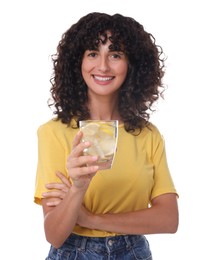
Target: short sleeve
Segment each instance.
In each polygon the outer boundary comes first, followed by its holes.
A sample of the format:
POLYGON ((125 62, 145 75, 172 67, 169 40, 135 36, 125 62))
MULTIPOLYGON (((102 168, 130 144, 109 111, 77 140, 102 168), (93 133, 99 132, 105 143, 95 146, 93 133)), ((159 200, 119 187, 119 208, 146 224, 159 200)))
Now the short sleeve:
POLYGON ((64 148, 62 144, 56 134, 54 130, 47 125, 39 126, 37 133, 38 141, 38 158, 36 178, 35 186, 34 203, 41 204, 42 193, 47 191, 44 184, 54 182, 61 182, 56 175, 56 171, 60 171, 67 176, 66 169, 66 157, 64 148))
POLYGON ((153 141, 153 154, 152 159, 154 167, 154 186, 152 190, 151 199, 152 199, 160 195, 167 193, 177 193, 170 173, 167 161, 165 146, 165 141, 163 137, 161 136, 159 132, 156 136, 153 141))

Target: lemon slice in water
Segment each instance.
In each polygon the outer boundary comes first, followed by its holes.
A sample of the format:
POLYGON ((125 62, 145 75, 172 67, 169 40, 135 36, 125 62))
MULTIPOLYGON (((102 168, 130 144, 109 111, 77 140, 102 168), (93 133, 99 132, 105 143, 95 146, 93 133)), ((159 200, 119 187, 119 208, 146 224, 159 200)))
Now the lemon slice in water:
POLYGON ((100 126, 99 124, 95 123, 90 123, 82 127, 82 129, 81 129, 85 136, 87 135, 91 136, 97 134, 99 130, 100 126))

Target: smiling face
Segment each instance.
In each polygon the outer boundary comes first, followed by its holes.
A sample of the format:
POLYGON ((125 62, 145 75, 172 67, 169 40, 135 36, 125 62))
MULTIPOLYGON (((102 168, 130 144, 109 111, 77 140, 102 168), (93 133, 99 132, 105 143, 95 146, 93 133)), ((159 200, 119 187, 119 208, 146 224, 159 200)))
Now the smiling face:
POLYGON ((86 84, 88 88, 88 96, 94 95, 99 96, 113 96, 116 94, 123 83, 126 77, 128 69, 128 61, 126 55, 121 51, 116 51, 109 48, 112 44, 109 38, 111 36, 108 32, 107 37, 108 37, 106 42, 100 41, 97 49, 93 50, 86 50, 83 57, 82 64, 82 75, 86 84))

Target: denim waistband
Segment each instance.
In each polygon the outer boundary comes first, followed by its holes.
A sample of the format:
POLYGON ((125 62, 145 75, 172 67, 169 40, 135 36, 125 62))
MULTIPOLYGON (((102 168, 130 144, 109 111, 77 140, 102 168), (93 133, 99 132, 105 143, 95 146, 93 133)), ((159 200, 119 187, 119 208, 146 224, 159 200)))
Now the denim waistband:
POLYGON ((94 237, 80 236, 75 234, 71 234, 67 240, 65 244, 65 245, 74 246, 78 248, 79 250, 83 250, 91 248, 94 250, 106 250, 106 248, 113 252, 114 249, 118 250, 120 248, 126 247, 127 248, 131 247, 136 243, 137 243, 139 239, 142 239, 143 235, 123 235, 104 237, 94 237))

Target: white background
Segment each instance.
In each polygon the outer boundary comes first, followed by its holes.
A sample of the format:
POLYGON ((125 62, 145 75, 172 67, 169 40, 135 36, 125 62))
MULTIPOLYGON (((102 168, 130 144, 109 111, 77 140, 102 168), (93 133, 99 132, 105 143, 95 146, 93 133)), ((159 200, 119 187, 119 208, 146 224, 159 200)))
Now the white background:
POLYGON ((33 197, 37 158, 37 146, 36 131, 39 125, 50 119, 52 114, 47 105, 49 95, 51 68, 50 55, 54 53, 62 33, 66 30, 82 16, 92 11, 106 12, 111 14, 118 13, 131 16, 144 25, 146 30, 152 33, 163 48, 167 56, 167 71, 165 79, 168 88, 165 93, 165 100, 158 104, 158 111, 150 118, 159 128, 165 137, 169 164, 175 184, 179 194, 180 223, 178 232, 173 235, 148 235, 154 257, 154 260, 215 259, 219 256, 218 249, 219 218, 218 203, 218 149, 219 145, 218 136, 218 90, 219 86, 218 77, 219 43, 218 30, 219 18, 215 0, 202 1, 189 0, 179 1, 163 0, 143 1, 121 1, 117 0, 105 1, 42 0, 30 1, 25 0, 15 1, 5 0, 0 2, 0 101, 1 123, 0 131, 1 167, 1 186, 0 190, 1 204, 0 224, 1 248, 1 259, 43 260, 47 254, 49 246, 45 240, 43 228, 43 219, 41 207, 33 203, 33 197))

